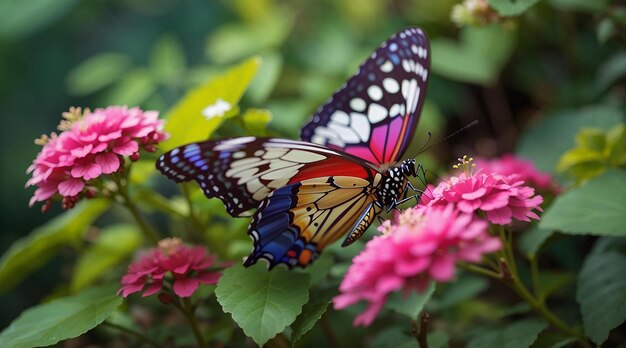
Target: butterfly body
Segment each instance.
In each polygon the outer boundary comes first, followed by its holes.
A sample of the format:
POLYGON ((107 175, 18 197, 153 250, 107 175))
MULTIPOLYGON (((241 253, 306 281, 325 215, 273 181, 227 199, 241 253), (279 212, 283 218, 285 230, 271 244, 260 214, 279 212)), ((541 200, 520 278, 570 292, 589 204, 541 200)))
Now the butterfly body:
POLYGON ((417 176, 418 168, 414 159, 400 160, 412 139, 424 100, 429 64, 429 50, 427 38, 420 28, 409 28, 395 34, 381 45, 361 66, 356 74, 330 98, 301 130, 301 141, 276 138, 241 137, 192 143, 169 151, 157 160, 157 168, 167 177, 177 182, 196 181, 207 197, 216 197, 223 201, 228 212, 234 217, 253 216, 248 232, 255 247, 244 263, 247 267, 262 259, 268 261, 270 269, 280 264, 305 267, 313 261, 326 246, 342 238, 345 247, 360 237, 382 211, 389 211, 405 200, 409 189, 414 189, 408 178, 417 176))

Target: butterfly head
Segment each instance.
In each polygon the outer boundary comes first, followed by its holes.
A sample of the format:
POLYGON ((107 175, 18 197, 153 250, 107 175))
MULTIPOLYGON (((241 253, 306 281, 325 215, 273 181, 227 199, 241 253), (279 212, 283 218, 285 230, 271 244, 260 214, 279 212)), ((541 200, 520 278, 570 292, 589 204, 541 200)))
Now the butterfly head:
POLYGON ((415 159, 408 159, 403 161, 401 165, 402 172, 406 177, 410 176, 417 177, 418 175, 418 167, 416 163, 415 159))

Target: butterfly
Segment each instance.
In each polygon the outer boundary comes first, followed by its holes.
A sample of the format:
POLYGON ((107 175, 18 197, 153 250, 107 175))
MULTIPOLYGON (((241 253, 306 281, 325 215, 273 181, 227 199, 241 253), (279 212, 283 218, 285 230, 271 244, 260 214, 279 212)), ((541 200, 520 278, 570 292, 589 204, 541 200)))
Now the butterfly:
POLYGON ((351 78, 330 97, 301 129, 301 141, 276 138, 241 137, 192 143, 174 149, 157 158, 156 168, 165 176, 177 182, 196 181, 207 197, 216 197, 223 201, 229 214, 235 217, 253 216, 248 232, 255 246, 243 265, 249 266, 262 259, 267 261, 271 270, 277 265, 307 267, 325 247, 346 235, 341 246, 347 246, 359 238, 383 210, 390 211, 406 199, 409 188, 417 192, 407 178, 416 177, 420 168, 414 159, 400 160, 413 137, 424 102, 430 63, 428 38, 420 28, 408 28, 393 35, 378 47, 351 78))

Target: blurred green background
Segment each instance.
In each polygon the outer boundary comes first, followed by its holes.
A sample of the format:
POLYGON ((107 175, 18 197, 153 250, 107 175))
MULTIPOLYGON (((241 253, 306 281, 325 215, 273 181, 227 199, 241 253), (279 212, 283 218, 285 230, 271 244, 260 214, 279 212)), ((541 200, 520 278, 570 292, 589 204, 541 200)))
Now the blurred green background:
MULTIPOLYGON (((616 115, 623 118, 626 66, 624 35, 626 16, 618 1, 541 0, 528 13, 487 26, 458 28, 449 17, 456 0, 418 1, 301 0, 297 1, 248 0, 203 1, 199 0, 89 0, 1 0, 0 5, 0 114, 5 125, 0 128, 0 154, 3 165, 0 201, 1 226, 0 253, 37 226, 59 213, 58 207, 43 215, 38 207, 28 208, 28 201, 34 190, 22 188, 29 177, 24 173, 39 149, 32 140, 55 129, 61 114, 71 106, 96 107, 124 104, 159 110, 164 114, 188 90, 229 66, 255 54, 263 57, 263 65, 241 105, 270 109, 274 116, 270 126, 272 133, 296 139, 300 124, 343 83, 379 43, 405 26, 416 25, 424 28, 431 38, 432 60, 428 97, 415 144, 422 144, 429 130, 436 140, 477 119, 481 123, 419 157, 430 169, 449 164, 453 158, 465 154, 492 156, 517 149, 535 160, 541 169, 554 172, 554 162, 573 142, 573 138, 563 138, 564 148, 555 154, 551 149, 534 146, 537 139, 545 138, 545 120, 554 113, 559 117, 573 117, 581 124, 616 115), (522 139, 525 130, 538 124, 543 127, 522 139)), ((68 252, 26 279, 15 290, 0 297, 0 328, 4 327, 25 308, 36 303, 58 285, 71 270, 72 253, 68 252)))

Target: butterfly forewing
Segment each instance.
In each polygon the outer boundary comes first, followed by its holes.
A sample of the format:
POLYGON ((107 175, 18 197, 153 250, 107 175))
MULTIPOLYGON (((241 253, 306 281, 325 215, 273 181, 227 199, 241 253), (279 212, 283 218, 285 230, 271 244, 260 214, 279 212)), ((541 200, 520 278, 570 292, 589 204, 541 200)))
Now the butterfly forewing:
POLYGON ((420 28, 408 28, 394 35, 380 46, 360 67, 358 72, 327 101, 301 130, 301 139, 341 150, 376 164, 391 163, 399 160, 409 145, 418 122, 426 91, 429 68, 429 44, 425 34, 420 28))
POLYGON ((243 137, 213 141, 208 141, 190 144, 174 149, 160 157, 157 162, 157 168, 169 178, 177 182, 184 182, 195 180, 200 186, 207 197, 217 197, 223 201, 229 213, 233 216, 250 216, 249 210, 258 208, 261 202, 272 192, 291 183, 317 177, 322 173, 329 175, 348 175, 364 178, 370 177, 376 172, 373 165, 330 149, 306 142, 271 138, 243 137))

